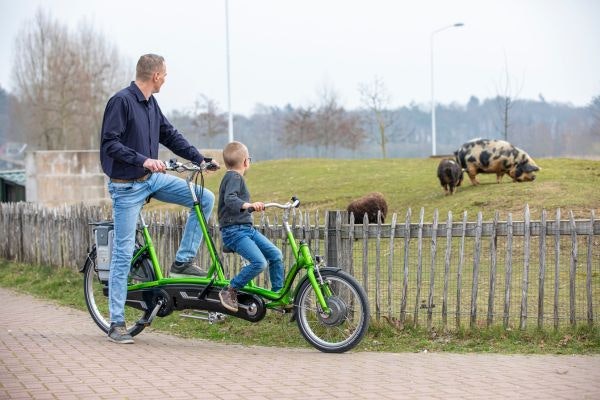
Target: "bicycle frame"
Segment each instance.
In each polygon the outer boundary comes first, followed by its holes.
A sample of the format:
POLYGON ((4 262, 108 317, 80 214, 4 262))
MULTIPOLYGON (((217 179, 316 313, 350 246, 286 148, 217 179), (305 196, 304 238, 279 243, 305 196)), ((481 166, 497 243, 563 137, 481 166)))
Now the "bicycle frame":
MULTIPOLYGON (((223 267, 214 242, 208 230, 208 225, 196 193, 194 178, 203 171, 194 169, 186 179, 194 204, 193 208, 203 235, 211 261, 211 265, 206 277, 168 278, 163 276, 156 252, 146 223, 140 213, 141 232, 143 239, 143 245, 135 253, 132 260, 132 265, 147 253, 151 261, 156 279, 152 281, 137 283, 128 286, 128 291, 143 289, 166 285, 179 284, 211 285, 222 287, 229 285, 229 280, 225 278, 223 267)), ((288 242, 292 250, 295 261, 285 277, 282 291, 276 292, 257 286, 252 281, 241 290, 258 296, 271 301, 265 304, 266 308, 275 308, 290 304, 292 300, 291 296, 293 283, 301 269, 306 269, 307 277, 315 291, 321 310, 326 313, 330 312, 322 290, 324 290, 326 295, 330 295, 329 291, 319 272, 319 265, 315 265, 314 259, 307 244, 302 240, 298 245, 288 222, 289 215, 292 204, 288 202, 288 207, 284 208, 283 224, 288 242)), ((274 202, 266 205, 275 205, 274 202)))

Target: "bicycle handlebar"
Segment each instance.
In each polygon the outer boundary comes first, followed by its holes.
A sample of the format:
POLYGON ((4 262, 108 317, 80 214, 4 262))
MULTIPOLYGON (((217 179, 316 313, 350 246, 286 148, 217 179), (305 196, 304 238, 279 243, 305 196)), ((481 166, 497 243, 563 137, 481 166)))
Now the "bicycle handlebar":
POLYGON ((171 159, 163 162, 165 164, 166 170, 171 171, 181 172, 190 171, 199 171, 201 172, 206 170, 211 171, 217 171, 220 167, 213 162, 212 158, 204 158, 203 162, 199 165, 195 163, 190 162, 185 164, 179 162, 175 159, 171 159))
MULTIPOLYGON (((298 208, 300 204, 300 201, 296 196, 292 197, 290 201, 289 201, 284 204, 272 202, 266 203, 264 204, 265 208, 274 207, 284 209, 298 208)), ((251 213, 255 211, 254 207, 251 206, 246 209, 247 212, 251 213)))

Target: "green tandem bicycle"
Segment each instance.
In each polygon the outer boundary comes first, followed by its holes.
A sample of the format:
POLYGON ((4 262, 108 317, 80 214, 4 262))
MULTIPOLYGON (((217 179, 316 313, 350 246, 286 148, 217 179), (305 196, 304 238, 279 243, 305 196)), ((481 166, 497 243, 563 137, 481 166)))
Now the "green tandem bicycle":
MULTIPOLYGON (((323 352, 341 353, 354 348, 362 339, 368 328, 370 317, 368 299, 364 290, 354 277, 338 267, 326 265, 321 257, 312 255, 306 242, 296 241, 288 221, 291 210, 299 206, 300 202, 296 197, 284 204, 266 202, 265 207, 276 207, 283 210, 282 222, 293 257, 293 263, 286 274, 283 288, 277 292, 258 286, 252 281, 238 293, 239 310, 234 313, 222 306, 217 293, 229 283, 201 208, 196 191, 196 182, 201 178, 200 191, 203 187, 204 171, 216 168, 214 164, 206 163, 199 165, 169 160, 166 164, 168 170, 187 175, 186 180, 194 201, 193 207, 205 239, 210 262, 206 277, 164 277, 147 226, 140 212, 134 252, 129 273, 125 315, 127 331, 133 336, 139 334, 157 317, 164 317, 179 309, 203 313, 210 322, 222 319, 227 315, 253 322, 261 321, 268 310, 289 311, 304 338, 313 346, 323 352)), ((110 264, 112 239, 112 221, 91 222, 95 240, 81 269, 84 277, 84 294, 87 307, 94 321, 103 332, 107 333, 110 326, 108 306, 108 276, 110 264)))

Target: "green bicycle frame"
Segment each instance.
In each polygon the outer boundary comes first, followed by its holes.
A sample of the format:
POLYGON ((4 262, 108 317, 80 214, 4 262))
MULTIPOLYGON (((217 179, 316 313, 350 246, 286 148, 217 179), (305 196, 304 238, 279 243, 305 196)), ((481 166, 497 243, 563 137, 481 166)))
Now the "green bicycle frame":
MULTIPOLYGON (((186 180, 194 201, 193 208, 198 220, 211 260, 211 264, 206 277, 172 278, 164 278, 154 246, 147 226, 141 214, 139 218, 141 223, 141 232, 143 239, 143 244, 135 253, 132 260, 132 265, 147 253, 151 261, 156 279, 154 281, 138 283, 128 286, 128 290, 134 290, 153 287, 167 284, 180 283, 198 284, 205 285, 212 284, 223 287, 229 285, 229 280, 225 278, 221 261, 218 256, 215 244, 208 230, 208 225, 197 197, 193 180, 198 171, 193 171, 186 180)), ((297 244, 288 221, 290 208, 284 209, 283 224, 288 242, 292 250, 295 259, 294 263, 285 277, 283 289, 277 292, 253 285, 253 280, 241 290, 259 296, 272 301, 266 304, 267 309, 289 304, 291 300, 292 286, 295 279, 301 269, 306 269, 307 277, 315 291, 321 309, 327 313, 331 312, 322 293, 330 297, 331 293, 326 283, 315 275, 316 268, 313 257, 307 244, 303 242, 297 244)))

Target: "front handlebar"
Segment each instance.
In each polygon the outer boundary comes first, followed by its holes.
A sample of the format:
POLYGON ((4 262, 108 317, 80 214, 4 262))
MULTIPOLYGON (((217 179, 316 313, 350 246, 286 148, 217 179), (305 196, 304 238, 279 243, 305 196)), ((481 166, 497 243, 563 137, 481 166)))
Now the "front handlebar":
POLYGON ((191 162, 186 164, 179 162, 175 159, 171 159, 163 162, 165 164, 166 170, 171 171, 181 172, 190 171, 198 171, 200 172, 208 170, 209 171, 215 171, 220 168, 217 164, 213 162, 212 158, 204 158, 203 162, 199 165, 191 162))

